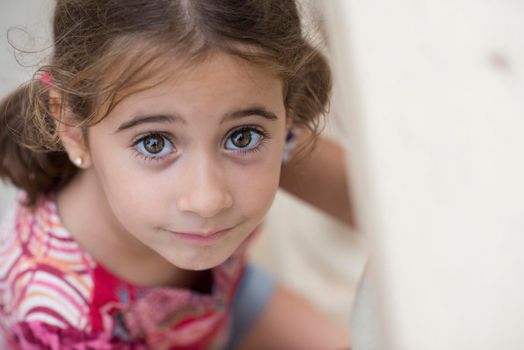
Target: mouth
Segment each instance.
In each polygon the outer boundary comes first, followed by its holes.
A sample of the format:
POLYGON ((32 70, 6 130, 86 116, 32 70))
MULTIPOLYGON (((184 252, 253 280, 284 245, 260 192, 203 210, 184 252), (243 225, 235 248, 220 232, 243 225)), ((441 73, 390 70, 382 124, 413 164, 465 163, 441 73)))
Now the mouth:
POLYGON ((166 230, 167 232, 172 234, 179 238, 190 242, 197 243, 209 243, 220 239, 230 233, 234 227, 232 227, 215 231, 189 232, 185 232, 166 230))

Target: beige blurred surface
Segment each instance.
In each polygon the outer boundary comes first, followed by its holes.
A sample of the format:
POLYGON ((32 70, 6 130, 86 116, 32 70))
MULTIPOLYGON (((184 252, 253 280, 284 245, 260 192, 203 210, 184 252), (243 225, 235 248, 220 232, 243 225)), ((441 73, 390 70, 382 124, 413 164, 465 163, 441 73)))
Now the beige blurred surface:
POLYGON ((349 328, 349 320, 356 287, 361 275, 366 255, 365 241, 359 236, 343 225, 300 202, 284 192, 279 192, 277 197, 264 225, 264 234, 259 237, 252 252, 253 260, 274 273, 283 284, 313 301, 324 310, 332 315, 349 328))
MULTIPOLYGON (((321 3, 330 6, 330 32, 337 45, 336 70, 343 92, 349 135, 356 157, 352 158, 362 229, 369 235, 374 253, 374 282, 366 292, 376 292, 374 299, 365 294, 363 311, 374 305, 375 318, 381 326, 380 333, 361 333, 360 338, 381 338, 381 347, 355 346, 357 350, 382 349, 417 350, 524 349, 523 317, 524 311, 524 256, 521 251, 524 244, 524 77, 524 2, 517 0, 391 1, 330 0, 321 3)), ((359 317, 357 323, 369 323, 369 318, 359 317)))

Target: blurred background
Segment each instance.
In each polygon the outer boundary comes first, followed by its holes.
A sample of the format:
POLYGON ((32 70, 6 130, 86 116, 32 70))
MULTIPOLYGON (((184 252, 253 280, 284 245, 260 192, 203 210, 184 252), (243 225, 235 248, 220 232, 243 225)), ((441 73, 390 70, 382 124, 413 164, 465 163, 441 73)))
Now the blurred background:
POLYGON ((411 0, 331 0, 314 2, 323 14, 336 79, 335 104, 345 128, 347 149, 360 228, 369 241, 371 255, 353 310, 352 333, 354 349, 430 350, 435 349, 524 349, 524 282, 524 182, 524 17, 524 2, 519 0, 445 0, 441 1, 411 0))

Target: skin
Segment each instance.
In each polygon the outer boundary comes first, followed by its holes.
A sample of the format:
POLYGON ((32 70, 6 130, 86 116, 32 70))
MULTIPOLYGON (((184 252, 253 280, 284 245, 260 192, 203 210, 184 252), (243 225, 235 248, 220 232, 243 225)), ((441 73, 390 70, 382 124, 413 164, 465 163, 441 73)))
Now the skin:
MULTIPOLYGON (((319 137, 313 150, 307 155, 300 155, 282 169, 280 187, 291 194, 321 210, 354 230, 359 230, 353 201, 350 195, 349 176, 347 172, 346 154, 344 150, 338 143, 323 137, 319 137)), ((300 149, 302 143, 308 144, 311 136, 309 131, 300 129, 297 135, 297 143, 296 150, 300 149)))
POLYGON ((305 299, 282 287, 277 287, 273 297, 264 311, 253 327, 239 344, 236 349, 247 350, 264 350, 268 349, 283 350, 291 349, 312 350, 321 350, 325 349, 342 350, 349 349, 350 342, 348 332, 338 324, 319 311, 305 299))
MULTIPOLYGON (((179 72, 170 80, 150 89, 131 95, 116 106, 105 119, 88 129, 88 150, 80 141, 74 130, 64 131, 64 144, 72 160, 80 154, 84 159, 83 171, 58 197, 59 208, 66 224, 75 228, 72 232, 93 254, 110 268, 122 270, 120 262, 130 260, 125 252, 133 252, 132 256, 141 256, 152 263, 165 261, 182 270, 200 270, 212 268, 226 260, 261 222, 272 204, 278 185, 286 128, 286 116, 280 79, 257 67, 232 56, 219 53, 201 64, 179 72), (242 148, 232 143, 232 137, 240 137, 245 132, 252 141, 242 148), (163 142, 164 146, 155 154, 145 147, 145 142, 163 142), (81 203, 67 199, 77 197, 82 193, 92 200, 81 203), (229 230, 215 238, 203 238, 213 232, 229 230), (74 215, 79 204, 89 216, 74 215), (92 233, 92 216, 97 218, 97 234, 92 233), (102 240, 108 243, 102 252, 96 243, 102 240), (254 110, 235 117, 236 112, 254 110)), ((132 261, 129 276, 135 272, 132 261)))
MULTIPOLYGON (((179 71, 169 80, 156 87, 131 95, 118 104, 104 120, 88 129, 88 148, 79 129, 61 125, 61 139, 72 161, 79 156, 84 160, 79 173, 58 195, 58 206, 63 223, 83 248, 109 270, 132 283, 145 286, 166 285, 189 288, 199 275, 198 271, 215 267, 227 259, 262 221, 272 203, 279 184, 284 142, 289 122, 283 100, 281 80, 264 69, 226 54, 216 53, 204 62, 185 70, 179 71), (248 139, 252 138, 247 147, 239 147, 232 139, 248 139), (161 149, 160 153, 150 154, 149 149, 161 149), (205 236, 225 229, 212 238, 205 236)), ((306 302, 278 286, 267 309, 241 344, 241 348, 269 348, 277 349, 300 348, 341 348, 349 343, 346 333, 306 302)))

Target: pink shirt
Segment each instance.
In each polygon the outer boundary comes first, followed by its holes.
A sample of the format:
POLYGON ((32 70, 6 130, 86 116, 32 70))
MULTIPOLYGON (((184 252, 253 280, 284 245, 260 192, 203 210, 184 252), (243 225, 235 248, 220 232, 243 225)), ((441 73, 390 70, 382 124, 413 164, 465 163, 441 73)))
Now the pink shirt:
POLYGON ((133 285, 112 274, 85 252, 62 225, 58 214, 55 200, 51 197, 46 199, 33 211, 19 204, 6 216, 0 228, 0 337, 8 348, 19 349, 131 349, 195 349, 220 348, 226 343, 229 332, 231 302, 245 267, 243 247, 225 262, 212 270, 213 286, 211 294, 202 294, 186 289, 164 287, 146 288, 133 285))

